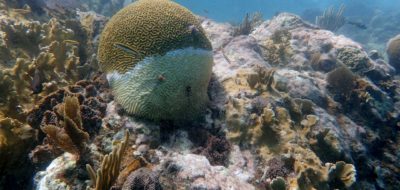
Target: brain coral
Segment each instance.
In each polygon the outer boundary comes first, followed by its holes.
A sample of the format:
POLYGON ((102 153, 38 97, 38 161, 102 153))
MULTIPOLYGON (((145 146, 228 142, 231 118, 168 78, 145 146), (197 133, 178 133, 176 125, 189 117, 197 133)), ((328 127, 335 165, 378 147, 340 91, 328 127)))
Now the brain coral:
POLYGON ((389 40, 387 47, 387 52, 389 60, 389 64, 393 66, 397 71, 398 72, 400 72, 400 34, 389 40))
POLYGON ((117 102, 121 104, 129 113, 151 119, 170 119, 175 120, 190 119, 199 115, 204 108, 208 99, 207 89, 211 74, 211 70, 213 62, 211 45, 197 19, 189 10, 169 0, 139 0, 124 8, 111 18, 105 27, 100 39, 98 54, 101 69, 106 72, 117 102))

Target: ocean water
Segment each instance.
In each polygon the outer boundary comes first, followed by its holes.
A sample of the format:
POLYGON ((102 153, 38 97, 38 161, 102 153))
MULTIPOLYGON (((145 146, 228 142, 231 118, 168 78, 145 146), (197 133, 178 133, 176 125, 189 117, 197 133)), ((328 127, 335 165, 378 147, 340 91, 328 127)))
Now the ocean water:
POLYGON ((323 10, 330 6, 339 6, 344 3, 348 9, 344 14, 350 16, 361 15, 365 16, 371 14, 374 10, 389 11, 397 11, 400 7, 400 2, 395 0, 384 0, 380 1, 370 0, 280 0, 252 0, 248 1, 236 0, 222 0, 218 1, 208 0, 203 1, 183 0, 175 1, 189 8, 197 14, 204 16, 223 22, 238 22, 248 13, 259 11, 263 14, 265 19, 268 19, 281 12, 291 12, 300 15, 307 10, 323 10))
POLYGON ((179 190, 183 189, 220 190, 359 190, 400 190, 400 0, 117 0, 0 0, 0 190, 179 190))

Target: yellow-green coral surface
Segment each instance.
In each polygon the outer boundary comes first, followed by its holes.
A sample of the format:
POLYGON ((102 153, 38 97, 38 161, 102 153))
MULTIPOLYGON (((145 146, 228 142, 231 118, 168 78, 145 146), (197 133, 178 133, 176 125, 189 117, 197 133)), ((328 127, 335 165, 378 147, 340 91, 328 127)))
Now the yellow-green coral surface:
POLYGON ((169 0, 140 0, 123 9, 111 18, 103 31, 100 41, 98 55, 101 69, 106 72, 117 102, 129 113, 149 119, 160 120, 190 120, 199 116, 205 110, 205 106, 208 100, 207 91, 208 84, 211 77, 211 71, 213 63, 211 45, 204 33, 197 18, 187 9, 169 0))
POLYGON ((99 45, 98 56, 102 70, 107 72, 116 70, 121 73, 129 70, 136 63, 148 56, 167 53, 169 51, 186 47, 193 47, 211 50, 211 45, 204 33, 197 18, 187 9, 169 0, 140 0, 126 7, 113 16, 107 24, 104 29, 101 36, 99 45))

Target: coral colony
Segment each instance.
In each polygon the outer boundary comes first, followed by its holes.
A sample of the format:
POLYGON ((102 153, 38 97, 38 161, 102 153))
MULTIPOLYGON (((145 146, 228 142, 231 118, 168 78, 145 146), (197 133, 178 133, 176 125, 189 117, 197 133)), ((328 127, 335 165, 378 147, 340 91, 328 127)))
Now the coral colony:
POLYGON ((120 189, 124 190, 137 189, 269 189, 273 190, 296 189, 304 190, 355 189, 395 189, 400 187, 399 166, 400 93, 398 73, 400 69, 400 35, 392 35, 390 40, 385 40, 387 60, 383 58, 385 52, 380 49, 367 53, 361 44, 336 33, 346 27, 347 21, 344 4, 336 12, 332 6, 317 17, 315 25, 305 21, 295 14, 279 13, 266 22, 260 13, 247 14, 240 24, 223 23, 195 15, 188 9, 170 0, 138 0, 124 7, 125 1, 70 0, 66 1, 7 1, 0 1, 0 189, 36 189, 41 190, 94 189, 99 190, 120 189))

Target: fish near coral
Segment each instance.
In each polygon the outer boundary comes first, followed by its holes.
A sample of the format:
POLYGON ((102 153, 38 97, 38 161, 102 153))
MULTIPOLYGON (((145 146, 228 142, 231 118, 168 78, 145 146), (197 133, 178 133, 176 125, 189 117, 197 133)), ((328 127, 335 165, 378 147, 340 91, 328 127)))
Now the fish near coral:
POLYGON ((107 24, 102 32, 99 45, 98 56, 101 69, 106 73, 117 102, 129 113, 144 118, 156 120, 164 120, 185 121, 197 118, 202 114, 208 100, 207 89, 211 76, 213 61, 211 44, 207 38, 197 18, 187 9, 169 0, 139 0, 124 8, 114 15, 107 24))

